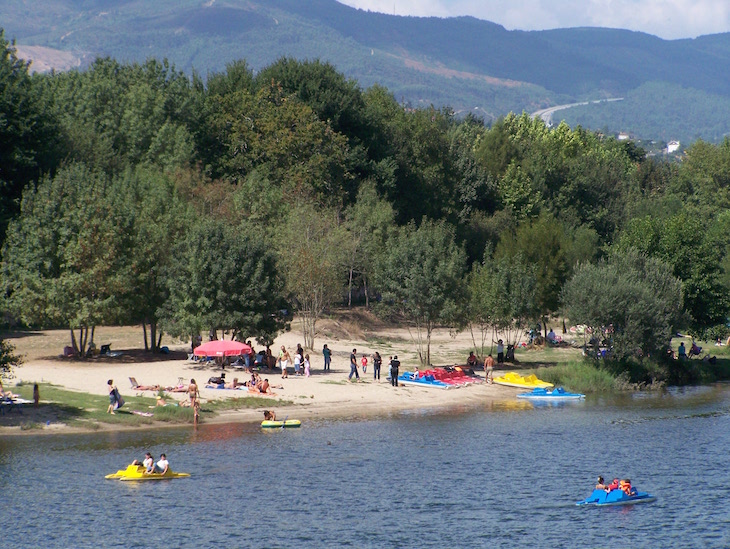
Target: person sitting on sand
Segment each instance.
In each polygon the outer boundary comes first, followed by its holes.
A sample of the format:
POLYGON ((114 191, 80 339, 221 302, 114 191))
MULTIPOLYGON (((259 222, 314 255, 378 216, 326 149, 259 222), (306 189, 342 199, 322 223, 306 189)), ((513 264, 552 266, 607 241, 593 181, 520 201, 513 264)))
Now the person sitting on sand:
POLYGON ((275 411, 271 410, 264 410, 263 412, 265 420, 270 421, 276 421, 276 416, 275 411))
POLYGON ((268 379, 264 379, 264 380, 260 382, 257 386, 259 393, 265 394, 270 392, 270 387, 268 379))

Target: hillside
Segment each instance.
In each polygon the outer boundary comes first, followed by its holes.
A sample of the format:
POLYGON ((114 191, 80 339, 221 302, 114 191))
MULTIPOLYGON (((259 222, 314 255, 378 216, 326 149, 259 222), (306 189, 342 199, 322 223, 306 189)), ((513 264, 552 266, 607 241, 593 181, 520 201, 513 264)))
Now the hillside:
POLYGON ((46 65, 64 70, 99 56, 111 56, 123 61, 142 61, 148 57, 167 58, 180 69, 205 75, 222 69, 233 60, 244 58, 257 71, 283 56, 326 60, 365 87, 378 83, 388 87, 399 101, 415 105, 451 106, 456 112, 474 112, 489 121, 510 111, 532 111, 558 104, 620 96, 632 99, 602 108, 588 107, 563 114, 569 121, 597 129, 629 132, 645 139, 717 140, 730 131, 729 118, 716 115, 730 110, 730 34, 716 35, 689 40, 668 41, 642 33, 598 28, 578 28, 535 32, 509 31, 498 25, 470 17, 444 19, 393 16, 353 9, 331 0, 222 0, 158 0, 155 4, 138 0, 48 0, 28 18, 28 4, 22 0, 5 1, 3 23, 8 38, 15 38, 26 53, 36 59, 36 68, 46 65), (25 46, 40 46, 75 56, 61 65, 54 64, 51 50, 30 50, 25 46), (671 101, 657 101, 657 90, 670 90, 671 101))

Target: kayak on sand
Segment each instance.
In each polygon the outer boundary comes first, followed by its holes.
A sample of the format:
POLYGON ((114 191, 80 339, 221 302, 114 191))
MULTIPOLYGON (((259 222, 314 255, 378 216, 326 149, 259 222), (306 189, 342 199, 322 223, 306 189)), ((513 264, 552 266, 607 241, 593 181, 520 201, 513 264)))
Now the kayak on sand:
POLYGON ((146 473, 145 467, 141 465, 129 465, 126 469, 117 471, 116 473, 104 476, 107 479, 117 479, 123 481, 138 481, 161 480, 167 480, 175 478, 191 477, 189 473, 176 473, 169 470, 165 473, 146 473))

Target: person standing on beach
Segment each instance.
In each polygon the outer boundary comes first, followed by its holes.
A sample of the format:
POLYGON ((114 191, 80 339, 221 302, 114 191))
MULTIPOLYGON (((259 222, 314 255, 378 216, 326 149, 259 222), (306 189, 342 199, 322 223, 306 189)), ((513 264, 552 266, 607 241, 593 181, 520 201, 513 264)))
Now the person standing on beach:
POLYGON ((494 359, 490 353, 485 360, 484 366, 485 370, 485 378, 488 384, 493 384, 493 377, 494 359))
POLYGON ((497 361, 500 365, 504 363, 504 350, 503 341, 504 340, 500 339, 497 342, 497 361))
POLYGON ((287 369, 288 363, 291 358, 290 353, 286 349, 284 345, 282 345, 281 350, 279 356, 280 365, 281 365, 282 378, 288 378, 288 373, 287 369))
POLYGON ((304 358, 304 376, 308 378, 309 376, 310 378, 310 359, 309 354, 306 354, 304 358))
POLYGON ((361 378, 359 376, 357 362, 356 349, 353 349, 350 358, 350 366, 351 370, 347 380, 351 380, 354 373, 357 381, 361 378))
POLYGON ((391 385, 397 388, 398 384, 398 379, 400 362, 396 354, 391 361, 390 365, 391 375, 390 373, 391 379, 391 385))
POLYGON ((196 405, 200 396, 199 390, 196 382, 194 378, 191 378, 190 383, 187 390, 190 400, 190 405, 194 410, 196 407, 196 405))
POLYGON ((324 371, 326 371, 330 370, 331 360, 331 350, 329 349, 327 344, 324 344, 322 352, 324 359, 324 371))
POLYGON ((374 380, 379 382, 380 378, 380 374, 382 363, 382 358, 377 351, 373 356, 373 370, 374 380))

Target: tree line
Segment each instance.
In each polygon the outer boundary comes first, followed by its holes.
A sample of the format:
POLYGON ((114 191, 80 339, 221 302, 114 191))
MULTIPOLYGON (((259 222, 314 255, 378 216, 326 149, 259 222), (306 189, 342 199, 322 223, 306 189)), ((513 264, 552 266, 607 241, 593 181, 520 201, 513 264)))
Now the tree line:
POLYGON ((662 354, 676 328, 687 327, 696 335, 722 335, 730 308, 730 140, 716 146, 699 141, 688 148, 682 163, 665 163, 632 144, 562 124, 552 129, 527 115, 510 113, 489 126, 476 116, 456 117, 448 108, 409 108, 380 85, 362 89, 327 63, 284 58, 254 74, 244 60, 229 64, 224 72, 189 77, 163 61, 124 64, 109 58, 97 59, 88 70, 40 75, 31 73, 0 33, 0 168, 1 306, 7 318, 30 327, 68 327, 76 352, 83 355, 98 325, 140 323, 147 349, 158 350, 163 333, 184 338, 212 330, 269 344, 286 326, 292 309, 303 318, 305 345, 313 349, 317 322, 330 307, 363 301, 381 314, 408 321, 422 361, 430 361, 430 334, 434 327, 471 328, 475 334, 497 327, 515 334, 558 313, 610 335, 617 360, 640 360, 662 354))

